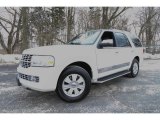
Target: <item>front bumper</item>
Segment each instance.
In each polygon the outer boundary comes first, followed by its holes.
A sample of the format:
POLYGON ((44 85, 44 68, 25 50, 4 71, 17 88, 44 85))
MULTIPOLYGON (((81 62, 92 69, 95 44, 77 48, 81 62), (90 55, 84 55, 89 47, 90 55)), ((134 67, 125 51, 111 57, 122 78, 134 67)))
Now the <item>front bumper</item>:
POLYGON ((17 77, 19 85, 21 85, 27 88, 28 88, 39 91, 45 92, 50 91, 54 91, 56 89, 58 78, 60 73, 56 69, 55 67, 34 67, 24 68, 20 66, 17 69, 18 74, 23 74, 29 76, 38 76, 39 78, 38 82, 33 81, 29 80, 28 80, 25 78, 23 78, 18 75, 17 77))

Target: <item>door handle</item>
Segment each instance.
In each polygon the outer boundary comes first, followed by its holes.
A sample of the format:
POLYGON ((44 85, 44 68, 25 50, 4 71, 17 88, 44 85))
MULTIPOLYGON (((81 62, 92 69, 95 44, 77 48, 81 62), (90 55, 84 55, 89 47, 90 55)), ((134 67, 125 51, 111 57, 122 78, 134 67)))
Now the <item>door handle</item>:
POLYGON ((115 53, 119 53, 117 50, 115 53))

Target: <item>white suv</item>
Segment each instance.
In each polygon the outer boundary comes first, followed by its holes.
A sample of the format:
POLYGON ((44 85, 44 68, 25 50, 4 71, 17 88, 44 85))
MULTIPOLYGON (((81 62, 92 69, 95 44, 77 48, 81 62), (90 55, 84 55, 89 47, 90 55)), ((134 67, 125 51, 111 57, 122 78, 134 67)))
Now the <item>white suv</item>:
POLYGON ((140 41, 136 36, 132 35, 128 32, 117 30, 93 30, 80 34, 72 39, 68 44, 64 45, 59 45, 40 47, 36 48, 28 49, 23 52, 21 61, 17 69, 18 73, 17 80, 19 84, 27 88, 34 90, 46 92, 49 91, 56 91, 60 97, 64 100, 68 102, 73 102, 78 101, 85 97, 90 91, 91 83, 102 83, 111 79, 125 75, 132 77, 136 77, 139 71, 139 67, 143 60, 143 49, 142 45, 140 41))

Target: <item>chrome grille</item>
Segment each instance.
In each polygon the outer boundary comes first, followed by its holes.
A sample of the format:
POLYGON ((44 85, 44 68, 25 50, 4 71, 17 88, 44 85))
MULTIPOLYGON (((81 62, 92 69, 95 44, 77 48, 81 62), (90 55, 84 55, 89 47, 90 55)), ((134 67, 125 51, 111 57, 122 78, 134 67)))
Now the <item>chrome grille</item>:
POLYGON ((26 75, 21 73, 18 73, 19 78, 21 78, 25 80, 36 82, 39 82, 39 77, 37 76, 26 75))
POLYGON ((21 65, 23 68, 27 68, 31 66, 31 61, 32 55, 27 54, 23 54, 22 57, 21 61, 21 65))

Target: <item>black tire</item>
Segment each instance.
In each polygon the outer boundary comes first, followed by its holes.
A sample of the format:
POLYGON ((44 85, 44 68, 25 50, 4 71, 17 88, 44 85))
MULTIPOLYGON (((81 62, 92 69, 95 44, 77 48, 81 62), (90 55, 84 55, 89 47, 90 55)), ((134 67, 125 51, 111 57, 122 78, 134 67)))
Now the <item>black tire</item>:
POLYGON ((133 78, 137 76, 139 72, 139 67, 139 63, 137 59, 134 59, 131 66, 130 71, 130 72, 127 76, 131 78, 133 78), (133 70, 134 66, 133 68, 134 64, 137 64, 138 66, 138 72, 136 73, 133 72, 133 70))
POLYGON ((57 87, 56 91, 59 97, 63 100, 67 102, 77 102, 81 100, 87 96, 90 90, 91 84, 91 78, 88 72, 84 69, 78 66, 69 66, 61 75, 58 81, 57 87), (65 78, 69 75, 71 74, 77 74, 83 77, 83 78, 85 82, 85 86, 84 90, 80 95, 75 97, 71 97, 65 94, 65 92, 63 90, 62 85, 65 78))

